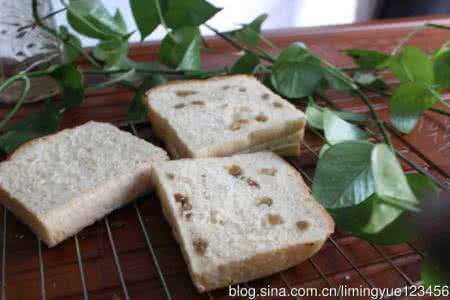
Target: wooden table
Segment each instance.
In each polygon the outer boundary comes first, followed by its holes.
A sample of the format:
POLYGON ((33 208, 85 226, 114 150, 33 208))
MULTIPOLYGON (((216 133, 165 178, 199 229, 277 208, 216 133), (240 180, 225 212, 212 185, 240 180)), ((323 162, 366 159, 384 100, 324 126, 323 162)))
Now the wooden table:
MULTIPOLYGON (((35 236, 10 213, 0 208, 1 259, 0 264, 3 299, 82 299, 85 294, 91 299, 126 299, 126 293, 132 299, 165 299, 168 292, 175 299, 227 299, 227 289, 200 295, 195 290, 191 282, 179 249, 172 236, 168 224, 164 221, 158 199, 153 195, 149 195, 109 215, 107 220, 102 221, 84 230, 75 239, 71 239, 52 249, 40 244, 35 236)), ((400 287, 420 280, 420 263, 422 256, 416 245, 408 244, 385 247, 376 247, 366 242, 337 232, 326 244, 317 256, 301 265, 270 277, 248 283, 249 287, 322 287, 342 285, 352 286, 400 287)), ((404 19, 343 26, 277 30, 265 33, 280 49, 295 41, 304 41, 317 54, 340 67, 352 67, 351 61, 336 50, 350 48, 366 48, 389 51, 399 39, 423 21, 418 19, 404 19)), ((450 120, 429 111, 411 135, 404 136, 393 135, 395 145, 408 157, 427 169, 437 177, 448 183, 450 168, 450 120)), ((154 141, 149 124, 141 123, 132 128, 125 120, 126 110, 133 94, 125 89, 114 87, 88 94, 83 105, 66 113, 62 122, 64 127, 70 127, 92 120, 111 122, 131 131, 135 130, 140 136, 154 141)), ((312 175, 316 161, 316 154, 322 141, 308 131, 302 157, 293 161, 307 179, 312 175)), ((237 58, 232 48, 219 39, 211 38, 208 43, 221 54, 204 54, 204 67, 219 67, 232 62, 237 58)), ((410 43, 430 52, 434 48, 438 47, 450 37, 450 32, 436 29, 426 29, 414 37, 410 43)), ((329 96, 335 100, 339 107, 360 112, 368 111, 365 105, 356 98, 342 93, 330 92, 329 96)), ((158 50, 158 43, 147 43, 142 45, 131 45, 131 56, 138 61, 154 60, 158 50)), ((388 120, 386 100, 372 95, 376 108, 384 120, 388 120)), ((37 109, 40 104, 33 104, 21 109, 15 118, 19 118, 37 109)), ((445 22, 449 20, 450 14, 426 20, 436 22, 445 22)), ((0 116, 5 114, 10 107, 0 105, 0 116)), ((392 85, 398 84, 394 79, 388 77, 388 82, 392 85)), ((450 94, 445 94, 444 99, 449 102, 450 94)), ((404 164, 405 169, 412 170, 411 166, 404 164)))

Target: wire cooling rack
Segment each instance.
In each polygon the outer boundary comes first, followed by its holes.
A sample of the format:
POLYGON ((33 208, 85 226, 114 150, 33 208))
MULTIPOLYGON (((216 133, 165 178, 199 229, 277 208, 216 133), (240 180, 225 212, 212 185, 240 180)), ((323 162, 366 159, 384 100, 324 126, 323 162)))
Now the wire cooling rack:
MULTIPOLYGON (((424 254, 418 246, 412 243, 399 246, 387 247, 378 246, 341 233, 337 232, 326 243, 320 252, 301 265, 279 273, 268 278, 242 284, 241 286, 258 288, 271 285, 291 289, 295 287, 335 287, 342 285, 353 287, 375 288, 396 287, 410 287, 420 284, 419 266, 424 254), (365 246, 355 247, 361 243, 365 246), (336 265, 344 266, 336 269, 336 265)), ((142 236, 145 241, 146 253, 151 259, 156 275, 148 289, 156 288, 154 284, 159 285, 161 299, 190 299, 198 297, 200 299, 228 299, 226 289, 202 294, 183 295, 183 293, 173 293, 177 289, 173 282, 172 274, 167 275, 169 267, 161 265, 161 253, 155 245, 157 241, 158 232, 152 232, 147 225, 139 202, 142 198, 130 204, 137 220, 142 236), (173 284, 169 283, 168 277, 173 284)), ((73 236, 80 288, 64 296, 49 295, 49 285, 52 290, 59 288, 53 286, 46 276, 48 262, 44 260, 44 253, 48 250, 36 237, 35 244, 37 248, 36 254, 38 262, 39 288, 27 293, 34 299, 111 299, 100 291, 90 288, 89 282, 85 265, 88 259, 84 257, 79 235, 73 236)), ((117 292, 113 295, 112 299, 154 299, 154 297, 147 298, 145 291, 136 297, 130 291, 130 286, 134 284, 128 277, 132 276, 124 270, 122 257, 118 247, 122 241, 114 236, 114 231, 110 217, 105 217, 101 223, 94 226, 103 226, 110 249, 114 266, 112 270, 115 274, 108 273, 103 276, 118 276, 118 283, 115 287, 117 292)), ((15 217, 4 207, 3 212, 1 247, 2 251, 1 268, 1 300, 8 299, 8 277, 10 273, 6 271, 10 265, 7 238, 11 233, 8 228, 8 220, 15 217)), ((309 166, 302 166, 302 160, 294 159, 288 160, 303 176, 307 183, 311 186, 313 169, 318 157, 318 149, 304 141, 303 155, 310 155, 314 161, 308 161, 309 166)), ((137 136, 142 137, 141 131, 150 132, 150 123, 129 123, 121 127, 137 136)), ((406 161, 415 171, 429 173, 429 171, 410 161, 404 154, 406 161)), ((27 282, 13 282, 14 289, 28 289, 27 282)), ((21 293, 12 293, 11 299, 20 298, 21 293)), ((336 299, 347 299, 340 294, 336 299)), ((304 299, 308 297, 290 297, 296 299, 304 299)), ((188 275, 186 266, 182 272, 188 275)), ((312 132, 316 135, 320 138, 320 134, 312 132)), ((167 223, 160 226, 168 227, 167 223)), ((359 299, 368 299, 363 297, 359 299)))

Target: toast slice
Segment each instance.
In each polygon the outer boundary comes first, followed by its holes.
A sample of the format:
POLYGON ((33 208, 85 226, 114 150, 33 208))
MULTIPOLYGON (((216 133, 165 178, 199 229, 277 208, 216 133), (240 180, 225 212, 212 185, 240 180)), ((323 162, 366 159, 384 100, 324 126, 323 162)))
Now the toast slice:
POLYGON ((163 211, 173 230, 174 235, 179 244, 191 275, 192 280, 199 291, 203 292, 270 275, 298 264, 310 257, 320 249, 328 237, 334 230, 334 223, 330 216, 312 197, 300 174, 289 164, 272 152, 249 153, 222 158, 185 159, 154 164, 152 178, 162 204, 163 211))
POLYGON ((31 141, 15 151, 8 161, 0 163, 0 201, 26 224, 50 247, 54 246, 112 211, 151 189, 151 167, 154 162, 168 159, 167 153, 160 148, 106 123, 90 122, 76 128, 62 131, 56 134, 31 141))
POLYGON ((255 78, 247 75, 218 77, 206 80, 195 80, 177 81, 149 90, 146 95, 144 101, 148 109, 148 116, 157 134, 165 143, 172 157, 191 158, 218 157, 247 152, 253 152, 252 149, 274 150, 284 155, 298 155, 306 121, 304 113, 297 109, 291 104, 274 93, 255 78), (291 137, 297 137, 294 142, 291 137))

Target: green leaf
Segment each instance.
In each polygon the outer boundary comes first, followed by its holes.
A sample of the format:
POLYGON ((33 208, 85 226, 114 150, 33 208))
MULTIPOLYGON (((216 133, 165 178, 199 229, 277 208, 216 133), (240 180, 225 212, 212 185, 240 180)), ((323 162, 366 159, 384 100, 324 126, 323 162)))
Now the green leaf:
POLYGON ((72 34, 68 31, 67 27, 63 26, 59 27, 61 34, 66 42, 64 44, 64 52, 68 62, 72 62, 77 59, 79 55, 78 51, 73 48, 73 47, 69 46, 67 42, 69 42, 69 41, 78 46, 81 48, 82 45, 80 39, 76 36, 72 34))
POLYGON ((218 12, 222 9, 218 8, 212 5, 208 2, 204 0, 169 0, 168 3, 167 14, 166 12, 165 18, 167 25, 171 28, 178 28, 186 26, 198 26, 204 23, 211 18, 218 12))
POLYGON ((341 51, 341 52, 351 57, 355 64, 357 64, 360 68, 365 69, 376 69, 384 67, 386 63, 390 56, 387 54, 378 51, 362 49, 349 49, 341 51))
POLYGON ((121 81, 124 81, 128 83, 132 84, 137 81, 141 81, 147 78, 150 74, 146 72, 138 72, 141 71, 158 71, 158 65, 151 63, 139 63, 132 60, 128 56, 123 56, 116 64, 107 69, 111 70, 130 69, 134 69, 136 72, 128 72, 128 76, 124 78, 122 74, 115 74, 110 77, 121 77, 121 81))
POLYGON ((331 146, 325 143, 326 144, 323 144, 320 150, 318 155, 320 159, 323 155, 331 146))
POLYGON ((427 54, 418 48, 408 46, 403 48, 398 56, 391 58, 389 66, 391 70, 398 79, 402 82, 408 82, 413 81, 422 83, 426 85, 431 85, 434 81, 434 76, 433 65, 427 54))
POLYGON ((122 26, 118 17, 114 18, 104 6, 101 0, 70 0, 69 2, 67 16, 69 23, 72 27, 75 30, 79 33, 92 38, 107 39, 126 34, 126 32, 122 31, 122 26))
POLYGON ((323 126, 326 140, 331 144, 336 144, 340 142, 346 141, 357 140, 366 140, 368 137, 367 133, 356 126, 345 121, 340 118, 334 113, 326 109, 323 116, 323 126))
POLYGON ((260 39, 261 26, 268 16, 267 14, 263 14, 255 18, 251 23, 243 25, 241 29, 236 30, 226 33, 241 41, 242 41, 247 44, 252 46, 256 46, 258 43, 260 39))
POLYGON ((318 85, 323 76, 321 62, 308 51, 302 43, 294 43, 290 45, 282 52, 273 66, 273 69, 271 79, 272 84, 277 91, 288 98, 298 98, 310 96, 318 85))
MULTIPOLYGON (((326 109, 317 105, 312 99, 310 99, 306 110, 307 124, 312 127, 318 129, 322 130, 324 128, 323 125, 324 113, 326 109)), ((358 124, 366 124, 369 118, 369 114, 363 114, 351 112, 343 111, 331 111, 340 118, 347 121, 358 124)))
POLYGON ((316 105, 312 99, 310 99, 307 106, 306 111, 307 122, 308 126, 318 129, 322 130, 323 128, 323 120, 324 108, 320 107, 321 106, 316 105))
POLYGON ((358 88, 353 81, 348 75, 341 71, 340 71, 333 66, 330 65, 325 68, 324 69, 324 76, 329 86, 339 91, 349 91, 358 89, 358 88))
POLYGON ((430 196, 437 197, 440 191, 440 190, 433 181, 429 177, 419 174, 413 173, 406 175, 407 180, 410 187, 417 199, 421 201, 425 199, 430 196))
POLYGON ((444 89, 450 87, 450 50, 449 46, 444 48, 441 48, 436 51, 433 56, 434 70, 434 74, 436 83, 440 88, 444 89))
POLYGON ((31 114, 24 118, 14 123, 8 127, 7 131, 0 135, 0 149, 6 153, 10 154, 23 144, 33 139, 53 133, 58 130, 60 123, 60 114, 59 110, 53 102, 47 102, 42 110, 31 114))
POLYGON ((376 90, 387 90, 389 87, 384 81, 383 79, 376 75, 372 73, 368 73, 356 72, 355 73, 353 77, 354 81, 359 84, 368 88, 376 90))
POLYGON ((240 57, 238 61, 232 66, 231 71, 232 74, 253 74, 257 66, 259 65, 260 61, 259 57, 253 54, 247 54, 241 57, 240 57))
POLYGON ((196 70, 200 69, 200 45, 201 41, 199 29, 196 27, 182 27, 182 28, 174 30, 171 35, 168 34, 162 41, 159 53, 159 60, 166 65, 182 70, 196 70))
POLYGON ((146 78, 141 84, 138 88, 134 97, 133 98, 131 103, 128 109, 127 120, 141 120, 146 118, 147 114, 146 107, 143 102, 143 98, 146 92, 150 89, 156 86, 167 83, 167 81, 165 77, 158 75, 154 75, 156 76, 151 76, 146 78))
POLYGON ((84 98, 84 87, 83 76, 77 65, 73 64, 67 64, 63 65, 59 65, 51 71, 50 76, 54 78, 57 82, 61 91, 64 104, 64 107, 68 108, 80 105, 84 98))
POLYGON ((372 170, 376 194, 382 199, 393 205, 398 205, 398 207, 413 208, 418 204, 418 202, 409 185, 405 175, 395 155, 386 144, 378 144, 372 149, 371 160, 372 170))
POLYGON ((445 265, 440 262, 439 260, 434 258, 428 255, 423 261, 421 267, 421 276, 422 284, 426 287, 435 287, 439 290, 446 286, 450 285, 450 272, 446 269, 445 265))
POLYGON ((116 24, 120 30, 120 32, 124 33, 127 32, 127 28, 126 23, 119 9, 117 9, 115 14, 113 17, 114 20, 116 24))
POLYGON ((133 15, 137 26, 140 32, 141 36, 141 41, 143 40, 154 31, 161 22, 159 15, 157 10, 156 1, 159 1, 161 11, 163 15, 167 12, 167 0, 130 0, 130 4, 133 15))
POLYGON ((432 103, 433 96, 431 93, 429 88, 424 84, 417 82, 405 82, 395 89, 389 101, 389 110, 392 123, 396 129, 403 133, 409 133, 416 125, 425 110, 429 108, 432 103))
POLYGON ((330 210, 331 215, 339 227, 346 232, 360 237, 365 236, 369 237, 370 236, 379 233, 398 218, 402 214, 403 210, 400 209, 387 204, 380 198, 376 194, 372 194, 370 197, 358 205, 351 207, 334 210, 330 210))
POLYGON ((322 156, 319 161, 317 166, 312 189, 315 199, 325 207, 334 209, 348 207, 356 205, 364 201, 375 191, 371 169, 371 154, 373 145, 367 142, 361 141, 348 141, 331 146, 322 156))
POLYGON ((123 58, 127 56, 128 50, 128 42, 120 38, 113 38, 115 39, 104 40, 99 43, 93 50, 93 54, 97 60, 99 60, 103 62, 106 68, 109 68, 117 64, 123 58))
MULTIPOLYGON (((370 220, 374 221, 378 218, 372 218, 373 212, 373 208, 377 205, 387 205, 374 194, 362 203, 353 207, 342 209, 330 210, 330 213, 340 229, 350 234, 377 244, 386 245, 390 245, 403 243, 416 240, 418 231, 416 222, 417 216, 412 213, 404 211, 391 223, 376 233, 368 233, 366 229, 371 228, 381 227, 379 223, 370 225, 370 220)), ((423 200, 432 193, 437 193, 438 189, 434 183, 427 177, 419 174, 407 174, 406 177, 411 188, 417 199, 423 200)), ((389 210, 388 215, 398 210, 396 207, 390 206, 394 211, 389 210)))

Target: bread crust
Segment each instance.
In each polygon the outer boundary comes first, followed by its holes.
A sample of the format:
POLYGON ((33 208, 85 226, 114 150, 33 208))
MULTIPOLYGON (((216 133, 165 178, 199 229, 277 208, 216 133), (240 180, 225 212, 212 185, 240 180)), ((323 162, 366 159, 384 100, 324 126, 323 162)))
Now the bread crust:
MULTIPOLYGON (((230 142, 217 145, 210 145, 198 150, 189 149, 188 145, 183 142, 174 128, 169 125, 169 121, 161 116, 158 112, 154 110, 150 104, 152 100, 152 94, 156 93, 171 86, 189 83, 202 83, 210 81, 220 81, 225 79, 236 78, 255 79, 255 77, 250 75, 231 75, 227 76, 218 76, 203 80, 194 79, 190 80, 176 80, 156 87, 146 92, 143 98, 144 104, 147 107, 148 117, 153 126, 158 137, 163 140, 171 156, 175 158, 192 158, 221 157, 228 156, 242 152, 250 148, 276 140, 280 139, 280 136, 288 136, 297 132, 303 132, 305 127, 305 120, 283 124, 276 125, 269 130, 263 130, 255 131, 248 135, 247 139, 243 140, 237 140, 230 142)), ((287 101, 285 104, 296 110, 296 107, 287 101)))

